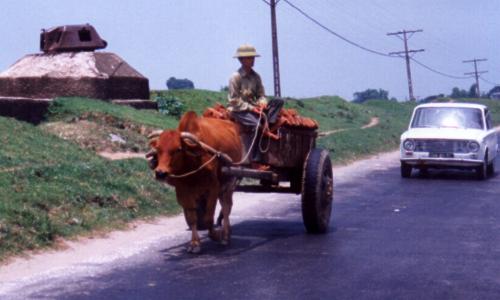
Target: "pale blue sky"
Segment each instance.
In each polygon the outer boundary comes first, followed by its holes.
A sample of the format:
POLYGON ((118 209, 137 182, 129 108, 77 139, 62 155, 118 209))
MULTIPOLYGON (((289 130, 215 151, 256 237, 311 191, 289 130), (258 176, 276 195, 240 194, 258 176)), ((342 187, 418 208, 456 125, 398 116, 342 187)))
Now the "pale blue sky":
MULTIPOLYGON (((262 0, 146 0, 141 1, 123 0, 89 0, 83 1, 61 0, 32 1, 26 0, 1 0, 0 29, 1 42, 0 71, 5 70, 23 55, 38 52, 40 29, 59 25, 89 23, 95 26, 102 37, 108 41, 107 51, 117 53, 150 80, 151 89, 166 89, 165 80, 172 76, 191 79, 197 88, 217 90, 226 85, 231 72, 238 68, 238 62, 232 57, 238 45, 247 42, 255 45, 261 57, 257 59, 255 69, 262 75, 267 94, 273 94, 270 19, 269 6, 262 0)), ((403 50, 402 41, 385 33, 408 29, 423 29, 425 32, 415 34, 410 40, 410 49, 426 48, 425 52, 415 55, 417 60, 439 71, 458 76, 471 71, 473 66, 461 62, 473 58, 489 58, 480 64, 480 70, 489 70, 483 77, 491 82, 500 82, 499 64, 500 4, 497 0, 288 0, 331 29, 351 40, 373 50, 385 53, 403 50)), ((372 88, 382 88, 389 91, 390 95, 402 100, 409 97, 404 60, 374 55, 354 47, 326 32, 301 15, 283 0, 277 6, 282 95, 297 97, 336 95, 351 99, 354 92, 372 88)), ((415 96, 422 97, 439 93, 450 93, 452 87, 457 86, 468 90, 474 80, 452 79, 435 74, 413 63, 412 68, 415 96)), ((480 80, 481 91, 487 91, 494 85, 480 80)))

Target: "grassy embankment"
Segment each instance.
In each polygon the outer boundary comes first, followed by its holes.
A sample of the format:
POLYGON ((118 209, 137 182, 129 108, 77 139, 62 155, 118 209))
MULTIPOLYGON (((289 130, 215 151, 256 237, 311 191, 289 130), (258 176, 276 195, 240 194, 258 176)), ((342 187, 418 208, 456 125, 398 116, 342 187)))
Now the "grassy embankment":
MULTIPOLYGON (((76 98, 58 99, 53 105, 45 122, 37 127, 0 116, 0 223, 0 260, 28 249, 37 249, 54 245, 58 238, 69 238, 96 230, 120 227, 130 220, 163 214, 180 212, 171 189, 156 182, 143 159, 134 159, 119 161, 108 161, 98 156, 95 152, 104 149, 119 151, 142 151, 147 149, 146 133, 157 128, 175 128, 178 122, 176 118, 97 101, 76 98), (125 141, 120 143, 109 141, 111 134, 120 135, 125 141)), ((317 119, 320 123, 320 131, 344 130, 318 138, 318 146, 330 149, 334 163, 343 163, 378 152, 397 148, 400 133, 406 128, 413 104, 384 101, 373 101, 360 105, 347 102, 337 97, 320 97, 305 100, 288 99, 286 106, 298 110, 300 114, 317 119), (379 117, 379 125, 366 129, 359 128, 368 123, 372 117, 379 117)), ((226 93, 193 90, 189 91, 153 91, 152 97, 158 94, 175 97, 184 103, 186 108, 200 112, 217 102, 226 103, 226 93)), ((466 99, 488 104, 492 110, 495 123, 500 124, 500 103, 495 101, 466 99)))
MULTIPOLYGON (((0 220, 0 261, 13 254, 32 249, 37 249, 52 245, 61 237, 68 238, 98 229, 117 228, 134 219, 163 214, 172 214, 180 211, 175 201, 175 195, 171 189, 155 182, 143 158, 118 161, 109 161, 97 156, 95 152, 89 149, 82 149, 78 143, 64 140, 53 134, 47 132, 44 124, 37 127, 12 119, 0 117, 0 220)), ((48 117, 49 122, 56 121, 71 124, 83 119, 99 123, 108 123, 97 128, 123 130, 124 124, 132 123, 147 127, 161 128, 165 124, 175 125, 176 121, 162 116, 156 113, 137 111, 131 108, 80 99, 66 99, 55 103, 48 117)))

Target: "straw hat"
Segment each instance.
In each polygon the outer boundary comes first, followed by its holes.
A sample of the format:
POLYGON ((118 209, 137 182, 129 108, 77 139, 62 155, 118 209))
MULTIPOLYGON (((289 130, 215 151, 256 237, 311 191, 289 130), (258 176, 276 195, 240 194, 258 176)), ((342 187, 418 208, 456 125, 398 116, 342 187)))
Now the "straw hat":
POLYGON ((233 56, 234 58, 251 57, 258 57, 261 55, 257 54, 255 47, 249 44, 243 44, 237 48, 236 54, 233 56))

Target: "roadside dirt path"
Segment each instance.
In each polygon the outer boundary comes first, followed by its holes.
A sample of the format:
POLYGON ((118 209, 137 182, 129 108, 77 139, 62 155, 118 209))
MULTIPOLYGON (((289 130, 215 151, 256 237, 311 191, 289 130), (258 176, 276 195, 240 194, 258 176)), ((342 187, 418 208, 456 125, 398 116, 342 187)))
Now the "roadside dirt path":
POLYGON ((145 158, 145 153, 137 152, 112 152, 102 151, 97 153, 100 156, 110 160, 117 160, 135 158, 145 158))
POLYGON ((361 127, 361 129, 365 129, 373 127, 379 124, 379 118, 377 117, 372 117, 369 123, 361 127))
MULTIPOLYGON (((379 118, 377 117, 372 117, 369 123, 365 125, 362 126, 361 129, 365 129, 373 127, 379 124, 379 118)), ((319 135, 321 137, 326 136, 340 132, 345 131, 350 129, 337 129, 335 130, 320 132, 319 135)))

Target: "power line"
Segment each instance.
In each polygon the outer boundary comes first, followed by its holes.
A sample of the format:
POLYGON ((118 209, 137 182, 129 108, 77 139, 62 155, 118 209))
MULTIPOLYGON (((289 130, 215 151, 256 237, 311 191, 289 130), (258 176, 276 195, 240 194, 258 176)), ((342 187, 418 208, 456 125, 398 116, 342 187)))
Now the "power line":
POLYGON ((463 73, 466 75, 473 75, 475 76, 476 84, 476 92, 477 97, 480 97, 479 78, 479 74, 487 73, 489 71, 478 71, 477 68, 477 64, 478 62, 487 61, 487 59, 479 59, 473 58, 475 59, 463 61, 463 63, 473 63, 474 65, 474 72, 463 73))
POLYGON ((276 15, 276 6, 280 0, 270 0, 269 2, 266 0, 261 0, 265 3, 270 6, 271 10, 271 24, 272 42, 273 64, 274 91, 274 97, 281 97, 280 78, 279 65, 278 42, 277 28, 276 15))
MULTIPOLYGON (((285 2, 291 7, 297 11, 305 17, 320 27, 324 30, 342 40, 356 47, 366 51, 380 56, 394 58, 401 58, 398 56, 391 55, 374 50, 368 48, 348 39, 324 25, 320 22, 308 14, 303 10, 292 3, 288 0, 282 0, 285 2)), ((448 74, 444 72, 439 71, 424 64, 417 60, 412 57, 409 58, 422 67, 436 74, 444 76, 449 78, 456 79, 468 79, 471 77, 457 76, 448 74)), ((264 2, 269 5, 269 2, 266 0, 261 0, 264 2)))
POLYGON ((274 87, 275 97, 281 97, 280 80, 279 65, 278 42, 277 28, 276 17, 276 6, 279 0, 270 0, 271 14, 272 39, 273 61, 274 87))
POLYGON ((285 2, 290 6, 296 10, 301 14, 308 19, 328 32, 332 34, 350 44, 361 49, 374 54, 386 57, 395 57, 385 53, 370 49, 350 40, 343 36, 337 33, 312 17, 305 12, 304 11, 287 0, 282 0, 285 2))
POLYGON ((500 85, 500 84, 492 82, 488 80, 481 76, 478 77, 483 81, 492 85, 496 86, 500 85))
POLYGON ((454 79, 468 79, 472 77, 468 76, 466 77, 464 76, 458 76, 452 75, 445 73, 441 72, 430 67, 424 64, 413 58, 409 58, 413 61, 422 67, 430 71, 440 75, 454 79))
POLYGON ((418 30, 404 30, 399 32, 387 33, 387 35, 394 35, 403 40, 404 44, 404 51, 394 52, 389 53, 389 55, 397 55, 399 56, 404 53, 405 55, 407 74, 409 93, 409 97, 410 101, 415 101, 413 93, 413 88, 411 75, 410 62, 410 53, 413 54, 424 51, 424 49, 414 50, 408 50, 408 39, 415 33, 424 31, 420 29, 418 30), (403 38, 399 37, 403 34, 403 38))

